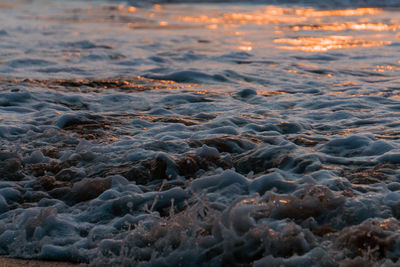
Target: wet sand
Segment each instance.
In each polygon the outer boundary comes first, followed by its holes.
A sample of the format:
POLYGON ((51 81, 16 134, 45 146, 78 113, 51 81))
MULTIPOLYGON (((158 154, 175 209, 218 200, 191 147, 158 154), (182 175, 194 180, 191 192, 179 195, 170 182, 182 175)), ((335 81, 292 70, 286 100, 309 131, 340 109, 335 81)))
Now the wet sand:
POLYGON ((3 267, 57 267, 66 267, 79 266, 78 264, 66 263, 67 262, 50 261, 30 260, 9 258, 2 256, 0 256, 0 266, 3 267))

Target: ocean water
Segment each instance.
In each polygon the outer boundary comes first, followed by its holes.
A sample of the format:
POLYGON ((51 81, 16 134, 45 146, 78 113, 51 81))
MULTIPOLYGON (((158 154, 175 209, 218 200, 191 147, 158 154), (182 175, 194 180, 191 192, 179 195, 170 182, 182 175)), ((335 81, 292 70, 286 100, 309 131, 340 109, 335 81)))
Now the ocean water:
POLYGON ((397 266, 400 255, 400 75, 400 11, 398 1, 277 1, 204 3, 192 1, 171 2, 69 1, 4 1, 0 1, 0 254, 29 259, 61 260, 100 266, 397 266))

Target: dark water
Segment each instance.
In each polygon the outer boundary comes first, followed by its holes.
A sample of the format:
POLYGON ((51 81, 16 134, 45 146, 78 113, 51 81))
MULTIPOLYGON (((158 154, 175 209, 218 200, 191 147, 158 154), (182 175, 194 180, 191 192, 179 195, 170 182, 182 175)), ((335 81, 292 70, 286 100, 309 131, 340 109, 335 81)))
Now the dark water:
POLYGON ((133 5, 101 1, 0 1, 0 254, 21 257, 89 263, 93 265, 212 266, 281 266, 396 266, 400 253, 399 221, 400 189, 398 166, 400 162, 399 40, 400 14, 394 2, 354 4, 345 2, 322 9, 320 5, 303 3, 276 5, 235 3, 162 5, 139 4, 133 5))

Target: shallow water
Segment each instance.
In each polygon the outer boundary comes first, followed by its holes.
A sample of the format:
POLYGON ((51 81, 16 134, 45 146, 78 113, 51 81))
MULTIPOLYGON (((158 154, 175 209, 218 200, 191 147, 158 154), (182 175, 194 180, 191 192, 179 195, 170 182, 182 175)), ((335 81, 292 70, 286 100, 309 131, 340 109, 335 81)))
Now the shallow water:
POLYGON ((216 266, 224 265, 287 266, 391 265, 400 257, 400 188, 398 167, 400 163, 399 39, 400 15, 395 3, 389 1, 376 4, 330 6, 290 4, 275 5, 235 3, 138 4, 134 6, 108 1, 1 1, 0 10, 0 254, 22 257, 89 263, 93 265, 216 266))

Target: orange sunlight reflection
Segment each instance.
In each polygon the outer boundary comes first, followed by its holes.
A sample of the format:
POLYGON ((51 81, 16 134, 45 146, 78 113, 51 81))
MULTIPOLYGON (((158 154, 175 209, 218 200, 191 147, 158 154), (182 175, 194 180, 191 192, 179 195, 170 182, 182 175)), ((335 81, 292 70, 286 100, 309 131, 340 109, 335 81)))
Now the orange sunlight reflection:
POLYGON ((242 51, 248 51, 248 52, 252 50, 252 47, 250 46, 239 46, 238 49, 242 51))
POLYGON ((338 31, 353 30, 358 31, 362 30, 377 31, 397 31, 400 27, 399 25, 392 25, 381 23, 365 23, 349 22, 339 24, 325 24, 295 25, 290 27, 291 30, 296 31, 301 31, 299 30, 308 31, 313 31, 317 30, 328 31, 338 31))
POLYGON ((382 73, 384 72, 399 71, 400 71, 400 67, 399 66, 385 65, 377 65, 375 69, 374 70, 374 71, 382 73))
POLYGON ((290 23, 306 21, 308 17, 317 17, 340 16, 354 16, 373 15, 382 12, 380 9, 372 8, 364 8, 340 10, 326 10, 322 11, 311 8, 297 8, 299 9, 284 8, 272 6, 268 6, 262 11, 256 10, 253 12, 240 12, 217 14, 212 14, 196 16, 180 16, 179 20, 187 22, 198 22, 216 24, 230 24, 234 23, 245 24, 252 23, 256 24, 283 23, 290 23))
MULTIPOLYGON (((130 29, 138 30, 149 29, 180 30, 196 29, 207 31, 207 35, 219 34, 226 35, 226 42, 221 42, 216 49, 233 49, 248 52, 256 53, 263 49, 269 49, 275 47, 279 49, 309 52, 325 52, 336 49, 361 48, 388 45, 395 41, 393 37, 400 38, 400 34, 394 37, 391 32, 400 32, 400 23, 396 17, 384 20, 380 19, 386 11, 378 8, 362 8, 335 10, 320 10, 312 8, 295 8, 272 6, 260 6, 256 8, 243 6, 229 6, 225 9, 210 7, 198 9, 186 6, 155 5, 152 9, 148 9, 130 6, 118 5, 115 11, 121 14, 112 18, 122 18, 127 24, 130 29), (261 36, 253 33, 264 31, 265 35, 261 36), (302 31, 307 31, 307 36, 302 35, 302 31), (332 35, 326 32, 337 32, 332 35), (379 32, 379 34, 372 33, 370 32, 379 32), (136 19, 141 17, 146 19, 136 19)), ((389 68, 376 67, 375 72, 385 72, 393 70, 389 68)), ((106 8, 103 12, 110 12, 106 8)))
MULTIPOLYGON (((285 8, 274 6, 265 6, 267 7, 252 10, 248 10, 239 8, 233 9, 234 12, 227 11, 220 13, 219 11, 213 10, 206 14, 200 14, 196 16, 183 15, 175 17, 180 21, 193 24, 201 24, 205 29, 220 30, 228 28, 239 28, 243 25, 262 25, 271 24, 274 28, 273 32, 276 37, 273 41, 279 49, 303 51, 308 52, 324 52, 335 49, 354 48, 358 47, 361 48, 386 45, 391 44, 391 41, 375 36, 368 36, 358 37, 350 31, 354 31, 394 32, 400 30, 400 25, 393 20, 387 22, 375 21, 371 21, 377 19, 377 14, 382 13, 383 9, 373 8, 363 8, 336 10, 318 10, 311 8, 285 8), (326 31, 346 32, 345 36, 340 34, 327 36, 298 36, 291 38, 280 38, 276 35, 285 35, 288 30, 296 32, 303 31, 309 31, 322 33, 326 31), (341 18, 341 22, 335 22, 336 18, 331 17, 353 17, 358 17, 357 21, 346 21, 346 19, 341 18)), ((243 44, 241 40, 237 40, 236 49, 243 51, 252 51, 266 45, 255 42, 251 45, 243 44)), ((241 31, 245 37, 248 33, 245 31, 241 31)))
POLYGON ((382 12, 381 9, 373 8, 359 8, 355 9, 335 10, 316 10, 312 8, 307 8, 309 9, 296 9, 295 14, 297 15, 301 15, 309 17, 316 17, 337 16, 355 16, 372 15, 377 14, 382 12))
POLYGON ((282 44, 287 44, 282 46, 278 46, 278 48, 288 50, 294 50, 310 52, 325 52, 334 49, 338 49, 360 47, 366 47, 379 46, 391 44, 391 42, 387 41, 375 41, 357 40, 353 40, 353 36, 327 36, 325 37, 307 37, 289 38, 285 38, 275 39, 273 43, 282 44))
POLYGON ((274 23, 272 24, 281 23, 300 23, 305 21, 307 19, 303 16, 293 16, 294 13, 292 9, 286 9, 272 6, 268 6, 262 11, 256 10, 252 12, 246 12, 220 13, 204 15, 196 16, 180 16, 179 20, 186 22, 192 22, 212 24, 222 24, 226 25, 243 24, 257 24, 257 25, 274 23))

